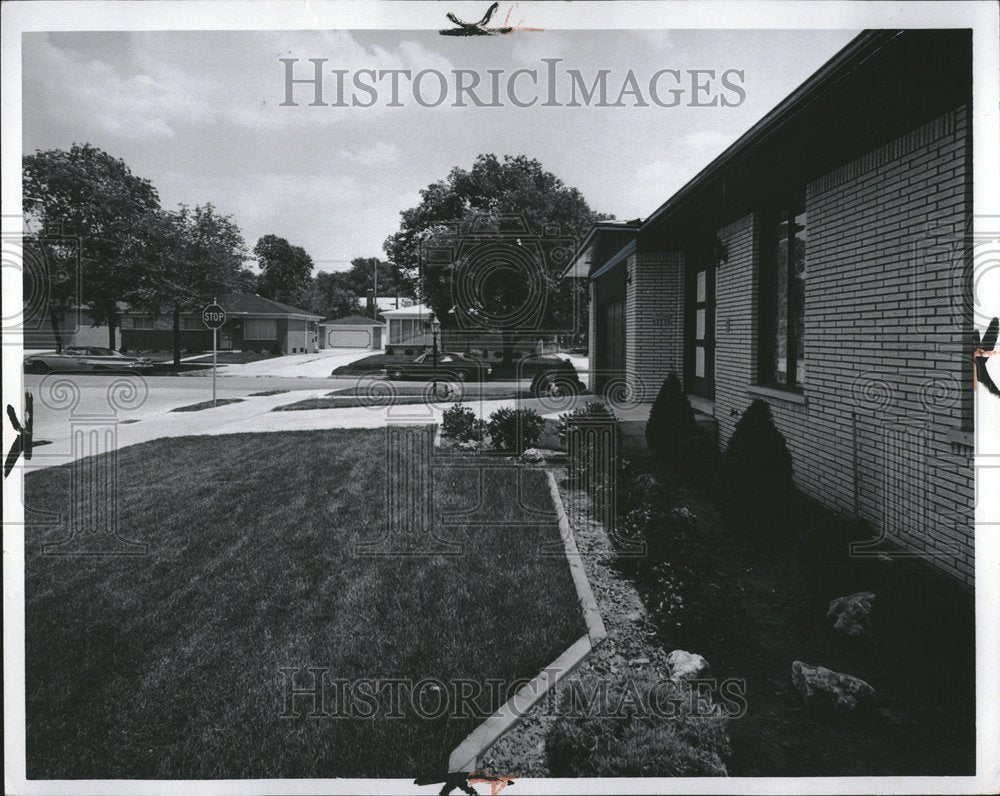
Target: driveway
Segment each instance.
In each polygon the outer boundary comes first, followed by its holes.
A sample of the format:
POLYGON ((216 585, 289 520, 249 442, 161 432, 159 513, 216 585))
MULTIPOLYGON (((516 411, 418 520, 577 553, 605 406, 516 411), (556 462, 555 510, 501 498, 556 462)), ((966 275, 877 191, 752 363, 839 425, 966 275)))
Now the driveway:
POLYGON ((347 348, 322 349, 315 353, 289 355, 242 364, 220 365, 218 372, 220 376, 244 376, 251 377, 266 376, 304 378, 324 378, 329 376, 334 368, 353 362, 376 353, 369 349, 347 348))

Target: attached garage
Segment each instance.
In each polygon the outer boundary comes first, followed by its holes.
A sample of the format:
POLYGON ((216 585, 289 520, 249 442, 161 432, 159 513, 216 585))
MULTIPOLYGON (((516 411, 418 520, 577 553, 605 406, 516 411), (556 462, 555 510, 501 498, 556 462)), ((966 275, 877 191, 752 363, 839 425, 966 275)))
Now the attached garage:
POLYGON ((320 348, 328 348, 382 349, 384 343, 384 323, 357 314, 340 318, 324 320, 319 324, 320 334, 320 348))

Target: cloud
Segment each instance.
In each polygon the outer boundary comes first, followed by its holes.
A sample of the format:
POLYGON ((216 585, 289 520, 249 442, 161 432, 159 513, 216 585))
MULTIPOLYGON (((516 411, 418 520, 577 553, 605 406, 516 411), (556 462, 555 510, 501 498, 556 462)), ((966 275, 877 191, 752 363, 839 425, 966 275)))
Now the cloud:
POLYGON ((394 162, 399 160, 400 154, 398 147, 393 144, 382 142, 376 142, 375 144, 359 151, 354 151, 343 149, 338 154, 338 159, 366 166, 382 165, 394 162))

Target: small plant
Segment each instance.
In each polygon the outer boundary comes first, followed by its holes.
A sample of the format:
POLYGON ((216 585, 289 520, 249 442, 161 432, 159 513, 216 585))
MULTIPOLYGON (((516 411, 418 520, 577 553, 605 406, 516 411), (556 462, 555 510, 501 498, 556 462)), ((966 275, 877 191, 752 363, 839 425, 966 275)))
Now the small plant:
POLYGON ((789 544, 790 515, 793 498, 792 461, 785 440, 774 424, 769 405, 762 400, 755 400, 738 422, 721 461, 717 480, 716 495, 722 514, 732 528, 751 541, 776 549, 789 544))
POLYGON ((679 378, 673 370, 664 381, 651 408, 645 431, 647 446, 664 465, 673 467, 681 463, 681 442, 700 433, 690 402, 684 393, 679 378))
POLYGON ((560 361, 560 365, 553 369, 540 371, 533 378, 530 390, 532 396, 537 397, 575 396, 583 392, 585 388, 574 365, 567 359, 560 361))
POLYGON ((494 450, 520 455, 527 449, 536 445, 544 429, 544 421, 538 413, 531 409, 514 409, 510 407, 502 407, 492 413, 486 426, 494 450))
POLYGON ((471 408, 460 403, 456 403, 443 412, 442 421, 442 430, 445 436, 460 442, 468 442, 481 439, 484 428, 484 422, 477 417, 471 408))

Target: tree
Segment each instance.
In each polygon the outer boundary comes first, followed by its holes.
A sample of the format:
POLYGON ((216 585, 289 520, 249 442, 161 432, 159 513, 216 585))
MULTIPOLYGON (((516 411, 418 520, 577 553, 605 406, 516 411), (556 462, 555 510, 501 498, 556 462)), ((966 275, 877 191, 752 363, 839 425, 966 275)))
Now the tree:
POLYGON ((253 253, 258 261, 261 271, 258 281, 258 292, 261 296, 290 305, 295 305, 307 302, 314 263, 304 248, 290 244, 286 239, 269 234, 260 238, 254 248, 253 253))
POLYGON ((376 291, 376 295, 392 295, 398 292, 408 292, 409 288, 408 281, 402 271, 396 264, 387 262, 375 257, 360 257, 352 259, 350 269, 346 272, 348 284, 356 295, 363 298, 367 295, 367 290, 372 289, 376 291))
POLYGON ((583 319, 574 316, 574 308, 586 307, 581 280, 561 280, 566 251, 558 258, 545 249, 544 234, 555 229, 559 241, 574 243, 582 239, 594 222, 611 217, 593 212, 580 192, 544 169, 539 161, 523 156, 481 154, 470 169, 454 168, 446 179, 422 189, 420 204, 401 213, 400 230, 385 241, 384 248, 389 260, 413 280, 419 276, 420 299, 430 305, 445 329, 470 318, 482 318, 482 327, 503 335, 503 367, 511 368, 514 336, 537 328, 571 330, 583 319), (496 231, 495 260, 530 261, 534 270, 529 277, 504 269, 493 270, 489 257, 464 256, 462 243, 474 235, 481 237, 483 232, 496 231), (518 318, 518 311, 540 291, 544 299, 538 304, 540 317, 518 318), (478 284, 475 300, 467 300, 456 287, 460 279, 465 284, 478 284), (434 263, 425 256, 428 250, 448 252, 454 253, 434 263), (512 220, 522 232, 509 233, 512 220), (465 269, 481 269, 482 273, 472 275, 465 269))
POLYGON ((49 291, 49 313, 60 348, 61 344, 56 325, 58 315, 74 299, 91 306, 96 324, 108 323, 109 348, 115 348, 115 332, 119 325, 118 302, 132 289, 140 276, 135 266, 122 253, 132 250, 139 223, 146 215, 159 209, 158 193, 148 180, 135 176, 124 162, 96 147, 74 144, 69 151, 59 150, 38 151, 23 158, 23 180, 24 208, 40 225, 40 239, 47 239, 54 233, 79 237, 80 296, 68 295, 66 285, 49 291))
POLYGON ((314 279, 314 286, 312 302, 309 307, 312 311, 320 314, 327 318, 336 318, 358 313, 358 295, 349 285, 348 272, 319 272, 314 279))
POLYGON ((142 277, 127 297, 132 304, 157 314, 166 309, 172 311, 174 365, 180 364, 180 316, 183 311, 196 311, 214 299, 238 287, 243 273, 242 265, 247 256, 246 247, 240 231, 231 217, 217 214, 212 203, 192 208, 180 204, 177 211, 150 213, 143 219, 131 254, 135 262, 141 264, 142 277))

